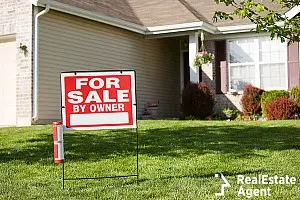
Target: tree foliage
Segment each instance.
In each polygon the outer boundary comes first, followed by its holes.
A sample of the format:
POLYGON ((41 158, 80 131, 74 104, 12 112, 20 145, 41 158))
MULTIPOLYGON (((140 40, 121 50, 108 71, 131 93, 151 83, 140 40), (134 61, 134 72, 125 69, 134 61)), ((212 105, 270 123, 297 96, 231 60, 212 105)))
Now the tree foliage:
POLYGON ((248 19, 256 25, 256 32, 260 32, 265 31, 270 32, 272 38, 279 37, 283 43, 286 39, 290 42, 288 43, 296 42, 300 42, 300 17, 296 15, 295 17, 291 18, 287 17, 284 13, 286 12, 279 12, 279 10, 287 11, 292 8, 296 6, 300 5, 300 0, 214 0, 218 4, 224 4, 233 8, 233 11, 231 12, 216 11, 214 15, 214 21, 221 20, 233 20, 235 16, 246 19, 248 19), (272 8, 267 6, 267 2, 271 2, 277 5, 277 9, 272 8))

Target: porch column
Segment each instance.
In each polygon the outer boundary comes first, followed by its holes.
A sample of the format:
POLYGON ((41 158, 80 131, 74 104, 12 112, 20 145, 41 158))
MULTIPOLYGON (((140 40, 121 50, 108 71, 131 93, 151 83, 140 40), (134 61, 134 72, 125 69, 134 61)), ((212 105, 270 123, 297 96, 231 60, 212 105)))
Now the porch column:
POLYGON ((194 33, 189 34, 189 58, 190 76, 190 81, 193 82, 199 82, 199 69, 195 67, 194 66, 194 60, 199 48, 199 43, 198 38, 199 34, 198 32, 194 32, 194 33))

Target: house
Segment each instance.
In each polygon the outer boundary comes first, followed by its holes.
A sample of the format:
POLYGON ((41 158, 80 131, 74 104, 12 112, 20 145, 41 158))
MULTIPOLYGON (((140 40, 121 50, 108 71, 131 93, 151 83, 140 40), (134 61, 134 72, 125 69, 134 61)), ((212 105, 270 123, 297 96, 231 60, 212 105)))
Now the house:
MULTIPOLYGON (((237 19, 233 21, 220 21, 215 24, 212 20, 213 15, 216 10, 229 11, 229 7, 214 4, 213 1, 203 0, 104 0, 100 1, 90 0, 83 1, 75 0, 8 0, 0 2, 0 126, 41 124, 60 120, 60 72, 65 71, 83 70, 134 69, 137 74, 137 85, 138 115, 142 116, 145 102, 159 102, 158 115, 163 118, 172 117, 179 117, 180 111, 181 91, 187 81, 205 81, 209 87, 216 92, 217 107, 229 106, 239 108, 240 92, 247 83, 266 89, 283 89, 287 90, 299 83, 299 47, 298 42, 290 46, 277 40, 270 41, 268 33, 257 34, 253 32, 254 25, 245 20, 237 19), (203 65, 201 70, 197 69, 192 65, 195 55, 198 51, 202 31, 207 51, 216 54, 213 64, 203 65)), ((293 17, 299 13, 299 6, 287 11, 279 11, 293 17)))

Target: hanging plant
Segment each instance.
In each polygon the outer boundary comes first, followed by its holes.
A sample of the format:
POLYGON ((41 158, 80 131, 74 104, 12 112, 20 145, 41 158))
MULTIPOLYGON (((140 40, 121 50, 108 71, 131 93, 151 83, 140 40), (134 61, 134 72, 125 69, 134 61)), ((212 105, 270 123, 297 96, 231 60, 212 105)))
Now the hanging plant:
POLYGON ((205 47, 204 44, 204 36, 202 31, 201 34, 201 43, 200 52, 197 53, 194 61, 194 66, 196 67, 200 67, 204 64, 210 64, 214 58, 214 54, 207 52, 205 47))
POLYGON ((214 58, 214 54, 210 53, 209 53, 206 51, 202 51, 198 53, 196 54, 198 55, 196 55, 194 63, 195 67, 200 67, 204 64, 210 64, 214 58))

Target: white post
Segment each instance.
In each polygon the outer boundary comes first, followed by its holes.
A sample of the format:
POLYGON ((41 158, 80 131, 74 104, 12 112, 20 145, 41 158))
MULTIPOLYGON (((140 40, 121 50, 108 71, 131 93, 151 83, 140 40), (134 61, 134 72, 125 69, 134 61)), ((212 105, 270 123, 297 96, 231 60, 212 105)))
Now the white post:
POLYGON ((199 69, 194 66, 194 60, 199 48, 199 42, 198 40, 199 34, 198 32, 194 32, 194 33, 189 34, 189 58, 190 76, 190 81, 193 82, 199 82, 199 69))

